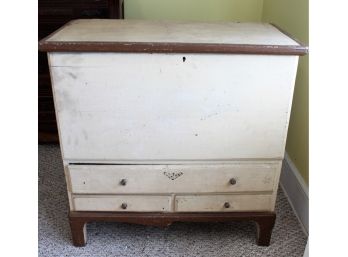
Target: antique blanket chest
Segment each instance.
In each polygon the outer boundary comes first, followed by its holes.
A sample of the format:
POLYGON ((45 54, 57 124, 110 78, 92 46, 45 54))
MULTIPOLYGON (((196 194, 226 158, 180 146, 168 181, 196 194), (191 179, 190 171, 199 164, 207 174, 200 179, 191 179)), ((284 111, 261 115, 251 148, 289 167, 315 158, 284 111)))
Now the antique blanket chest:
POLYGON ((49 65, 70 207, 70 222, 74 245, 81 246, 86 243, 86 223, 100 220, 125 222, 164 226, 176 222, 223 222, 233 220, 251 220, 257 223, 257 244, 269 245, 275 218, 274 210, 280 173, 284 152, 299 54, 306 54, 307 48, 271 24, 257 23, 219 22, 213 23, 124 20, 74 20, 73 21, 38 43, 40 50, 48 52, 49 65))

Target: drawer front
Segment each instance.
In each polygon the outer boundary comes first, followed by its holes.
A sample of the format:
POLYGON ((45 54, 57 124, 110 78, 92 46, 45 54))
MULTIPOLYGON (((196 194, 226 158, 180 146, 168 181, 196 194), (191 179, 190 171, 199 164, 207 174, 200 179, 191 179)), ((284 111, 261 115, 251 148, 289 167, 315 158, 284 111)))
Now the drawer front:
POLYGON ((134 193, 193 193, 208 192, 212 193, 221 192, 238 192, 273 191, 280 171, 280 161, 266 164, 256 163, 243 163, 212 165, 214 164, 204 165, 69 165, 68 168, 72 193, 79 194, 105 194, 134 193))
POLYGON ((130 161, 139 160, 189 160, 278 159, 283 157, 298 56, 237 55, 193 54, 78 53, 49 53, 51 74, 58 117, 62 150, 64 158, 70 160, 130 161))
POLYGON ((154 211, 159 212, 167 212, 171 210, 171 204, 170 206, 171 196, 141 196, 125 195, 123 196, 73 196, 72 199, 73 203, 73 207, 75 211, 119 211, 128 212, 126 211, 143 212, 150 212, 154 211))
POLYGON ((180 212, 222 212, 245 211, 273 211, 272 200, 272 195, 192 195, 190 196, 176 196, 175 203, 175 211, 180 212))

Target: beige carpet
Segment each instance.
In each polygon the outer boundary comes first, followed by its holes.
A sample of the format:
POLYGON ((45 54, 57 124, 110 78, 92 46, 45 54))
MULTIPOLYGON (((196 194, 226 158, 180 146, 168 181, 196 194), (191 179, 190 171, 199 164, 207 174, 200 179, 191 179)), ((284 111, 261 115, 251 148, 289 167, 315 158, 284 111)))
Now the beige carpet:
POLYGON ((229 256, 238 257, 256 257, 260 256, 291 257, 302 257, 305 248, 306 238, 288 202, 283 193, 279 192, 276 206, 277 218, 270 247, 260 247, 255 244, 255 225, 251 222, 242 222, 218 224, 196 224, 176 223, 165 229, 138 225, 115 223, 91 223, 87 225, 88 235, 88 242, 87 246, 80 248, 72 246, 67 214, 68 210, 68 202, 61 158, 58 146, 45 145, 39 147, 39 257, 83 256, 94 257, 132 256, 141 257, 146 256, 150 257, 165 256, 189 257, 194 256, 225 257, 229 256))

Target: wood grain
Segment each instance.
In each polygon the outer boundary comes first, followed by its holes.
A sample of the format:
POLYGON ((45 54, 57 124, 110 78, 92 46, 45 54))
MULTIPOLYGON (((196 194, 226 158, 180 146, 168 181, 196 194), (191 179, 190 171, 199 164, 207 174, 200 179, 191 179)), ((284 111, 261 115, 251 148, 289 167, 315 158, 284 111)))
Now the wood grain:
POLYGON ((151 42, 147 43, 129 42, 87 42, 72 41, 68 42, 41 42, 39 46, 39 51, 50 52, 115 52, 138 53, 186 53, 229 54, 248 54, 271 55, 306 55, 308 51, 307 47, 286 45, 282 46, 274 45, 258 45, 236 44, 209 44, 187 43, 163 43, 151 42))

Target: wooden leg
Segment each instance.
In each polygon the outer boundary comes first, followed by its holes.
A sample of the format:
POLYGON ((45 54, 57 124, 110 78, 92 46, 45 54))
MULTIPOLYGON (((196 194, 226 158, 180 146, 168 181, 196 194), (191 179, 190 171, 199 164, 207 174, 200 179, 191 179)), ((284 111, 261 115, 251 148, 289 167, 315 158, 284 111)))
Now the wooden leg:
POLYGON ((81 247, 81 246, 85 246, 87 241, 86 224, 86 222, 84 221, 79 220, 70 218, 70 225, 72 237, 73 245, 81 247))
POLYGON ((275 213, 269 215, 255 220, 257 227, 257 244, 260 246, 269 246, 270 244, 271 237, 273 228, 275 223, 276 215, 275 213))
POLYGON ((69 217, 72 236, 74 246, 84 246, 86 243, 86 223, 96 221, 119 222, 133 223, 146 225, 161 226, 167 226, 174 222, 217 222, 240 221, 248 220, 249 221, 255 221, 257 225, 257 244, 260 246, 268 246, 270 242, 273 227, 274 227, 276 215, 274 212, 239 212, 207 213, 152 213, 110 212, 70 212, 69 217))

